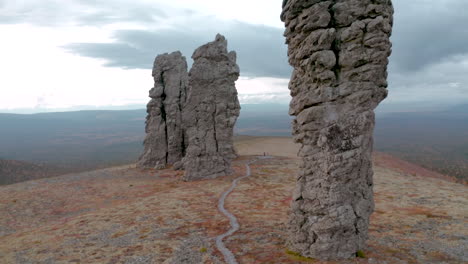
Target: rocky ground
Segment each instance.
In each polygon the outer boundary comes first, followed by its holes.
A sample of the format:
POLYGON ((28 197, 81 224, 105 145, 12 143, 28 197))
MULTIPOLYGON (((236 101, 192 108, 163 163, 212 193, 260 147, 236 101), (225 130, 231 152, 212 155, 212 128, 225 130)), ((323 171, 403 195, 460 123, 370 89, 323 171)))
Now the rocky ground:
MULTIPOLYGON (((0 187, 0 263, 224 263, 222 255, 215 249, 214 238, 229 229, 229 221, 216 209, 219 195, 228 188, 235 177, 245 175, 244 164, 266 145, 276 144, 277 148, 268 149, 269 154, 293 153, 294 146, 288 139, 266 140, 255 140, 249 137, 249 144, 238 142, 237 146, 242 156, 234 162, 235 175, 216 179, 191 182, 182 182, 182 172, 168 169, 162 171, 142 170, 127 166, 33 181, 0 187)), ((389 166, 380 160, 375 169, 375 191, 376 209, 371 219, 370 236, 364 258, 359 258, 339 263, 466 263, 468 259, 468 186, 441 179, 429 177, 422 171, 413 171, 408 174, 403 169, 389 166)), ((323 263, 318 261, 303 259, 286 250, 285 244, 287 215, 297 166, 295 158, 277 156, 272 159, 260 160, 251 165, 252 176, 242 180, 226 202, 226 208, 236 216, 240 224, 240 230, 226 240, 225 244, 235 255, 239 263, 323 263)))

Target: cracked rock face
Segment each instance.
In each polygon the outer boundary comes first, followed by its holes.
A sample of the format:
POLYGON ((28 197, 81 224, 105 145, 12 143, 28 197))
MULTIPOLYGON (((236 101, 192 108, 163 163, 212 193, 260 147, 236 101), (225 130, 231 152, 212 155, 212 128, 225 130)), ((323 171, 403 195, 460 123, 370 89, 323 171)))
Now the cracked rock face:
POLYGON ((218 34, 215 40, 198 48, 192 55, 194 62, 189 74, 189 90, 186 104, 183 113, 183 121, 185 126, 188 143, 186 155, 183 161, 185 170, 184 180, 192 180, 213 178, 227 175, 231 173, 231 160, 236 157, 233 145, 233 129, 240 111, 240 105, 238 100, 235 82, 239 76, 239 68, 236 62, 236 55, 234 51, 228 52, 226 39, 218 34))
POLYGON ((187 63, 185 58, 179 51, 167 54, 158 55, 155 59, 152 74, 154 78, 154 86, 149 93, 150 101, 147 105, 146 132, 146 137, 144 141, 144 152, 139 159, 137 165, 143 167, 160 169, 165 168, 167 164, 172 164, 181 161, 185 153, 186 144, 184 138, 184 133, 182 125, 182 109, 186 99, 186 94, 188 83, 187 63))
POLYGON ((326 260, 350 258, 355 256, 356 252, 363 249, 368 235, 369 218, 374 208, 372 185, 373 175, 371 155, 373 144, 374 110, 387 94, 387 66, 391 48, 390 38, 393 21, 393 7, 390 0, 284 0, 281 18, 286 25, 285 35, 288 46, 289 62, 294 68, 289 87, 292 98, 289 114, 297 116, 293 122, 293 133, 295 141, 302 144, 299 154, 302 160, 294 194, 289 226, 291 235, 289 241, 291 249, 298 252, 304 256, 326 260))

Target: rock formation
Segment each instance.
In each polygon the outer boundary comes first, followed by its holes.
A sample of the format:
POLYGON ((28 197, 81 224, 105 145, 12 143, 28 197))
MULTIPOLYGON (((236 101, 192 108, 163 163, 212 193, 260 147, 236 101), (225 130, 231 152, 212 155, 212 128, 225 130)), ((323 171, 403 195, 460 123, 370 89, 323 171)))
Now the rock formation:
POLYGON ((158 55, 155 59, 152 74, 154 78, 154 88, 150 89, 149 96, 151 99, 147 106, 146 131, 147 135, 144 141, 144 152, 137 163, 139 167, 149 167, 159 169, 166 167, 166 165, 180 162, 185 154, 186 145, 184 141, 184 133, 182 125, 182 109, 186 99, 186 92, 188 84, 188 77, 186 60, 179 51, 174 53, 158 55))
POLYGON ((294 68, 289 87, 292 98, 289 114, 297 116, 293 122, 293 133, 295 141, 302 144, 299 154, 302 160, 294 194, 290 222, 290 248, 304 256, 322 259, 339 259, 354 257, 356 252, 363 249, 368 235, 369 218, 374 208, 373 197, 373 175, 371 155, 373 144, 374 110, 387 94, 387 71, 388 57, 391 52, 390 36, 393 22, 393 7, 390 0, 284 0, 281 18, 286 27, 285 35, 288 46, 289 62, 294 68))
POLYGON ((239 68, 236 62, 236 53, 232 51, 228 53, 226 39, 218 34, 215 40, 196 49, 192 56, 194 62, 189 74, 189 87, 187 101, 183 113, 183 120, 188 141, 188 145, 186 155, 183 161, 185 170, 185 180, 191 180, 213 178, 226 175, 231 173, 231 162, 236 156, 233 146, 233 128, 239 115, 240 109, 235 83, 239 75, 239 68))

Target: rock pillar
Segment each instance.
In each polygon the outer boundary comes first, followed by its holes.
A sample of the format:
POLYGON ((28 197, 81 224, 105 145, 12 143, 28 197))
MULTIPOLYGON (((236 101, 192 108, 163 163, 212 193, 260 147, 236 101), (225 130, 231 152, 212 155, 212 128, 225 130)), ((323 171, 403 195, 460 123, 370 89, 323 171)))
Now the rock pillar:
POLYGON ((373 146, 374 110, 387 95, 387 66, 391 48, 390 38, 393 21, 393 7, 390 0, 284 0, 281 18, 285 23, 286 29, 284 33, 288 47, 289 62, 294 68, 289 87, 292 98, 290 106, 290 114, 296 116, 293 122, 293 133, 295 141, 303 145, 298 153, 302 160, 293 199, 292 210, 289 223, 290 233, 290 248, 304 256, 326 260, 350 258, 364 248, 368 234, 369 218, 374 209, 373 194, 373 175, 371 154, 373 146))
POLYGON ((186 155, 183 162, 185 170, 185 180, 208 179, 226 175, 231 173, 231 162, 236 156, 233 146, 233 129, 240 111, 240 105, 238 100, 235 82, 239 76, 239 68, 236 62, 236 55, 234 51, 228 52, 226 39, 218 34, 215 40, 196 49, 192 56, 194 62, 189 74, 189 87, 187 101, 183 113, 183 121, 185 126, 188 143, 186 155))
POLYGON ((139 159, 137 165, 140 167, 147 167, 159 169, 165 168, 167 164, 173 164, 182 160, 185 153, 186 144, 184 138, 184 133, 182 125, 182 111, 186 98, 186 94, 188 83, 187 63, 185 58, 179 51, 167 54, 158 55, 155 59, 152 74, 154 78, 154 88, 150 89, 149 96, 151 99, 147 106, 146 131, 147 135, 144 141, 144 152, 139 159))

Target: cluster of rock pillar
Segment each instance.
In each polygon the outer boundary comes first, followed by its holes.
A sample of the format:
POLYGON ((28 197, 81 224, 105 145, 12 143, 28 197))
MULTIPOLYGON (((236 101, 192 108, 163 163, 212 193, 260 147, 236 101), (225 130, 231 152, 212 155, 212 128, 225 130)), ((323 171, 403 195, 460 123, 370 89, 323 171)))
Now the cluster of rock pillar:
POLYGON ((293 133, 295 141, 301 144, 299 154, 301 158, 300 171, 293 197, 292 211, 289 222, 290 233, 289 247, 304 256, 326 260, 350 258, 355 256, 358 251, 363 250, 368 236, 369 218, 374 209, 373 194, 373 175, 371 155, 373 146, 374 110, 387 95, 387 66, 391 48, 390 38, 393 22, 393 7, 390 0, 284 0, 281 18, 285 23, 285 35, 288 46, 289 62, 294 68, 289 87, 292 98, 290 106, 290 114, 296 116, 293 122, 293 133))
POLYGON ((228 52, 226 39, 218 34, 215 40, 196 49, 192 56, 194 63, 188 74, 186 60, 180 52, 158 55, 155 60, 153 68, 154 86, 149 93, 151 99, 147 106, 146 135, 144 142, 144 151, 137 163, 139 167, 161 169, 171 164, 177 169, 185 168, 184 180, 191 180, 213 178, 226 175, 231 173, 231 160, 236 157, 233 145, 233 129, 240 111, 240 105, 238 99, 235 83, 239 76, 239 68, 236 62, 236 55, 234 51, 228 52))

